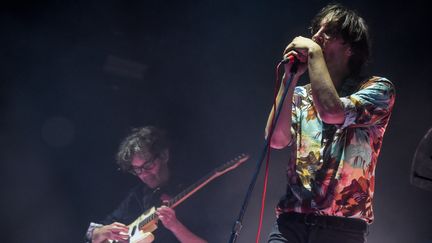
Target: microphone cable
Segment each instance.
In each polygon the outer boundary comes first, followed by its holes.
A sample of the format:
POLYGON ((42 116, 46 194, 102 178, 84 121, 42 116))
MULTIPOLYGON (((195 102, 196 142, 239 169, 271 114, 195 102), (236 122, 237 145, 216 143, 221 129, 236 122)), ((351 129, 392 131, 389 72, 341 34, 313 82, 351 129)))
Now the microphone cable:
POLYGON ((265 204, 267 189, 269 173, 269 167, 271 151, 271 140, 276 122, 279 117, 282 107, 284 101, 288 92, 289 87, 293 77, 297 70, 297 64, 298 60, 291 56, 289 58, 278 63, 275 72, 276 72, 275 77, 276 77, 275 84, 273 100, 273 111, 270 125, 269 129, 269 133, 267 137, 267 144, 266 148, 267 152, 265 167, 265 172, 264 177, 263 188, 261 198, 261 207, 260 211, 258 228, 255 242, 259 243, 260 236, 262 227, 262 223, 264 214, 265 204), (291 75, 290 78, 285 85, 285 88, 278 107, 278 111, 276 111, 277 99, 277 95, 279 88, 281 84, 279 76, 280 70, 280 66, 289 62, 293 63, 290 71, 291 75))
POLYGON ((262 195, 261 206, 258 230, 256 237, 256 243, 258 243, 260 237, 262 225, 262 220, 264 211, 265 199, 267 188, 268 177, 269 171, 270 147, 270 141, 273 134, 274 127, 277 122, 279 116, 282 108, 282 105, 286 97, 291 82, 294 75, 297 71, 298 60, 293 56, 287 59, 280 62, 279 63, 276 68, 276 81, 274 93, 273 104, 273 110, 272 121, 268 131, 267 137, 265 140, 264 147, 256 164, 256 168, 251 181, 249 185, 248 190, 244 199, 243 204, 238 217, 233 227, 229 243, 234 243, 239 235, 240 229, 241 231, 243 217, 246 211, 253 190, 256 183, 261 166, 265 155, 267 154, 265 175, 262 195), (290 71, 291 75, 287 80, 285 84, 285 88, 282 96, 279 102, 279 105, 276 110, 276 103, 277 95, 279 88, 280 84, 279 79, 279 71, 281 65, 288 62, 292 62, 292 66, 290 71))

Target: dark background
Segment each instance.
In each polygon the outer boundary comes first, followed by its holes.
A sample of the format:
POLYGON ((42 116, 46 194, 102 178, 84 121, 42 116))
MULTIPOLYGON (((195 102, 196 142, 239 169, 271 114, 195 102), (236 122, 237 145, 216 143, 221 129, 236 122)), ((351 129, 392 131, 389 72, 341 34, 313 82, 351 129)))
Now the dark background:
MULTIPOLYGON (((171 163, 175 172, 185 177, 191 183, 241 152, 251 153, 251 158, 246 164, 214 181, 177 208, 184 218, 192 218, 198 226, 193 228, 212 242, 228 242, 232 226, 237 216, 263 142, 263 132, 268 112, 271 107, 276 65, 286 44, 297 35, 308 36, 308 22, 327 1, 266 1, 226 0, 176 1, 170 0, 148 1, 101 0, 29 1, 1 2, 0 23, 1 30, 0 131, 2 241, 8 242, 81 242, 89 222, 104 216, 116 206, 137 179, 118 171, 113 159, 118 145, 132 127, 151 124, 166 128, 172 139, 171 163)), ((368 243, 432 243, 432 193, 410 186, 409 179, 412 157, 418 143, 431 125, 432 85, 430 78, 430 23, 425 2, 383 2, 369 1, 341 1, 345 5, 357 9, 369 23, 373 40, 373 58, 369 68, 372 74, 388 77, 397 87, 396 105, 385 138, 376 173, 375 213, 376 219, 370 230, 368 243)), ((284 161, 288 150, 273 152, 262 239, 263 243, 274 220, 273 207, 285 188, 284 161)), ((259 182, 249 206, 238 242, 254 242, 257 225, 262 182, 259 182)))

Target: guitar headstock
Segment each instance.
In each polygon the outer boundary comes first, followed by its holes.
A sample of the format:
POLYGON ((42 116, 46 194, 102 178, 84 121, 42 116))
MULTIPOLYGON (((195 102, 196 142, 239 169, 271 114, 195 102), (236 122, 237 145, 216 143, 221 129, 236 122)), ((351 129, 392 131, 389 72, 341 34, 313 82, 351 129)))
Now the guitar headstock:
POLYGON ((232 159, 221 166, 215 169, 215 173, 220 174, 222 174, 234 169, 244 162, 249 159, 249 155, 243 153, 232 159))

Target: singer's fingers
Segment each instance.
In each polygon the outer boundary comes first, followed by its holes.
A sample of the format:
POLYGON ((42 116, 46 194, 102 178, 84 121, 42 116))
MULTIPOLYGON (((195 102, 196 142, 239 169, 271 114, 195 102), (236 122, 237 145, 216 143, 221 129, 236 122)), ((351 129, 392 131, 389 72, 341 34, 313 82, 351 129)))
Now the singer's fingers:
POLYGON ((301 36, 300 36, 298 36, 294 38, 287 46, 284 51, 284 54, 295 49, 301 47, 297 45, 297 43, 300 37, 301 39, 301 36))
POLYGON ((289 52, 294 50, 295 48, 295 44, 294 43, 290 43, 285 49, 283 53, 284 55, 289 52))
POLYGON ((290 51, 294 50, 298 53, 304 55, 302 56, 307 56, 307 53, 310 48, 314 45, 317 45, 312 39, 303 37, 302 36, 298 36, 294 38, 291 43, 288 44, 284 51, 284 54, 289 52, 290 51))
POLYGON ((285 60, 289 58, 291 56, 293 56, 302 63, 308 62, 307 61, 307 55, 304 55, 302 52, 302 50, 298 51, 300 50, 292 50, 288 52, 283 55, 283 60, 285 60))
POLYGON ((298 54, 299 56, 298 52, 295 51, 295 50, 291 50, 283 54, 283 60, 285 60, 289 58, 290 56, 294 56, 294 57, 298 58, 298 54))

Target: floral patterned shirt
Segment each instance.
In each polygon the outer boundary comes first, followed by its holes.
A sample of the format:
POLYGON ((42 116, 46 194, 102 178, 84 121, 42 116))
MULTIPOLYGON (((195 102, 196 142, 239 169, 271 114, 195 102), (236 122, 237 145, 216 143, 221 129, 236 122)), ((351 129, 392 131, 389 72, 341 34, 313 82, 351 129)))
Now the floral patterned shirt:
POLYGON ((323 215, 339 216, 363 219, 369 223, 373 221, 372 201, 374 190, 375 169, 383 138, 391 113, 395 98, 395 90, 393 85, 389 80, 379 77, 372 77, 360 84, 352 80, 347 80, 339 93, 345 112, 345 122, 340 125, 331 125, 323 123, 314 107, 310 84, 295 88, 293 99, 292 114, 292 132, 295 143, 292 148, 287 170, 288 183, 286 194, 278 204, 277 213, 287 212, 312 213, 323 215))

